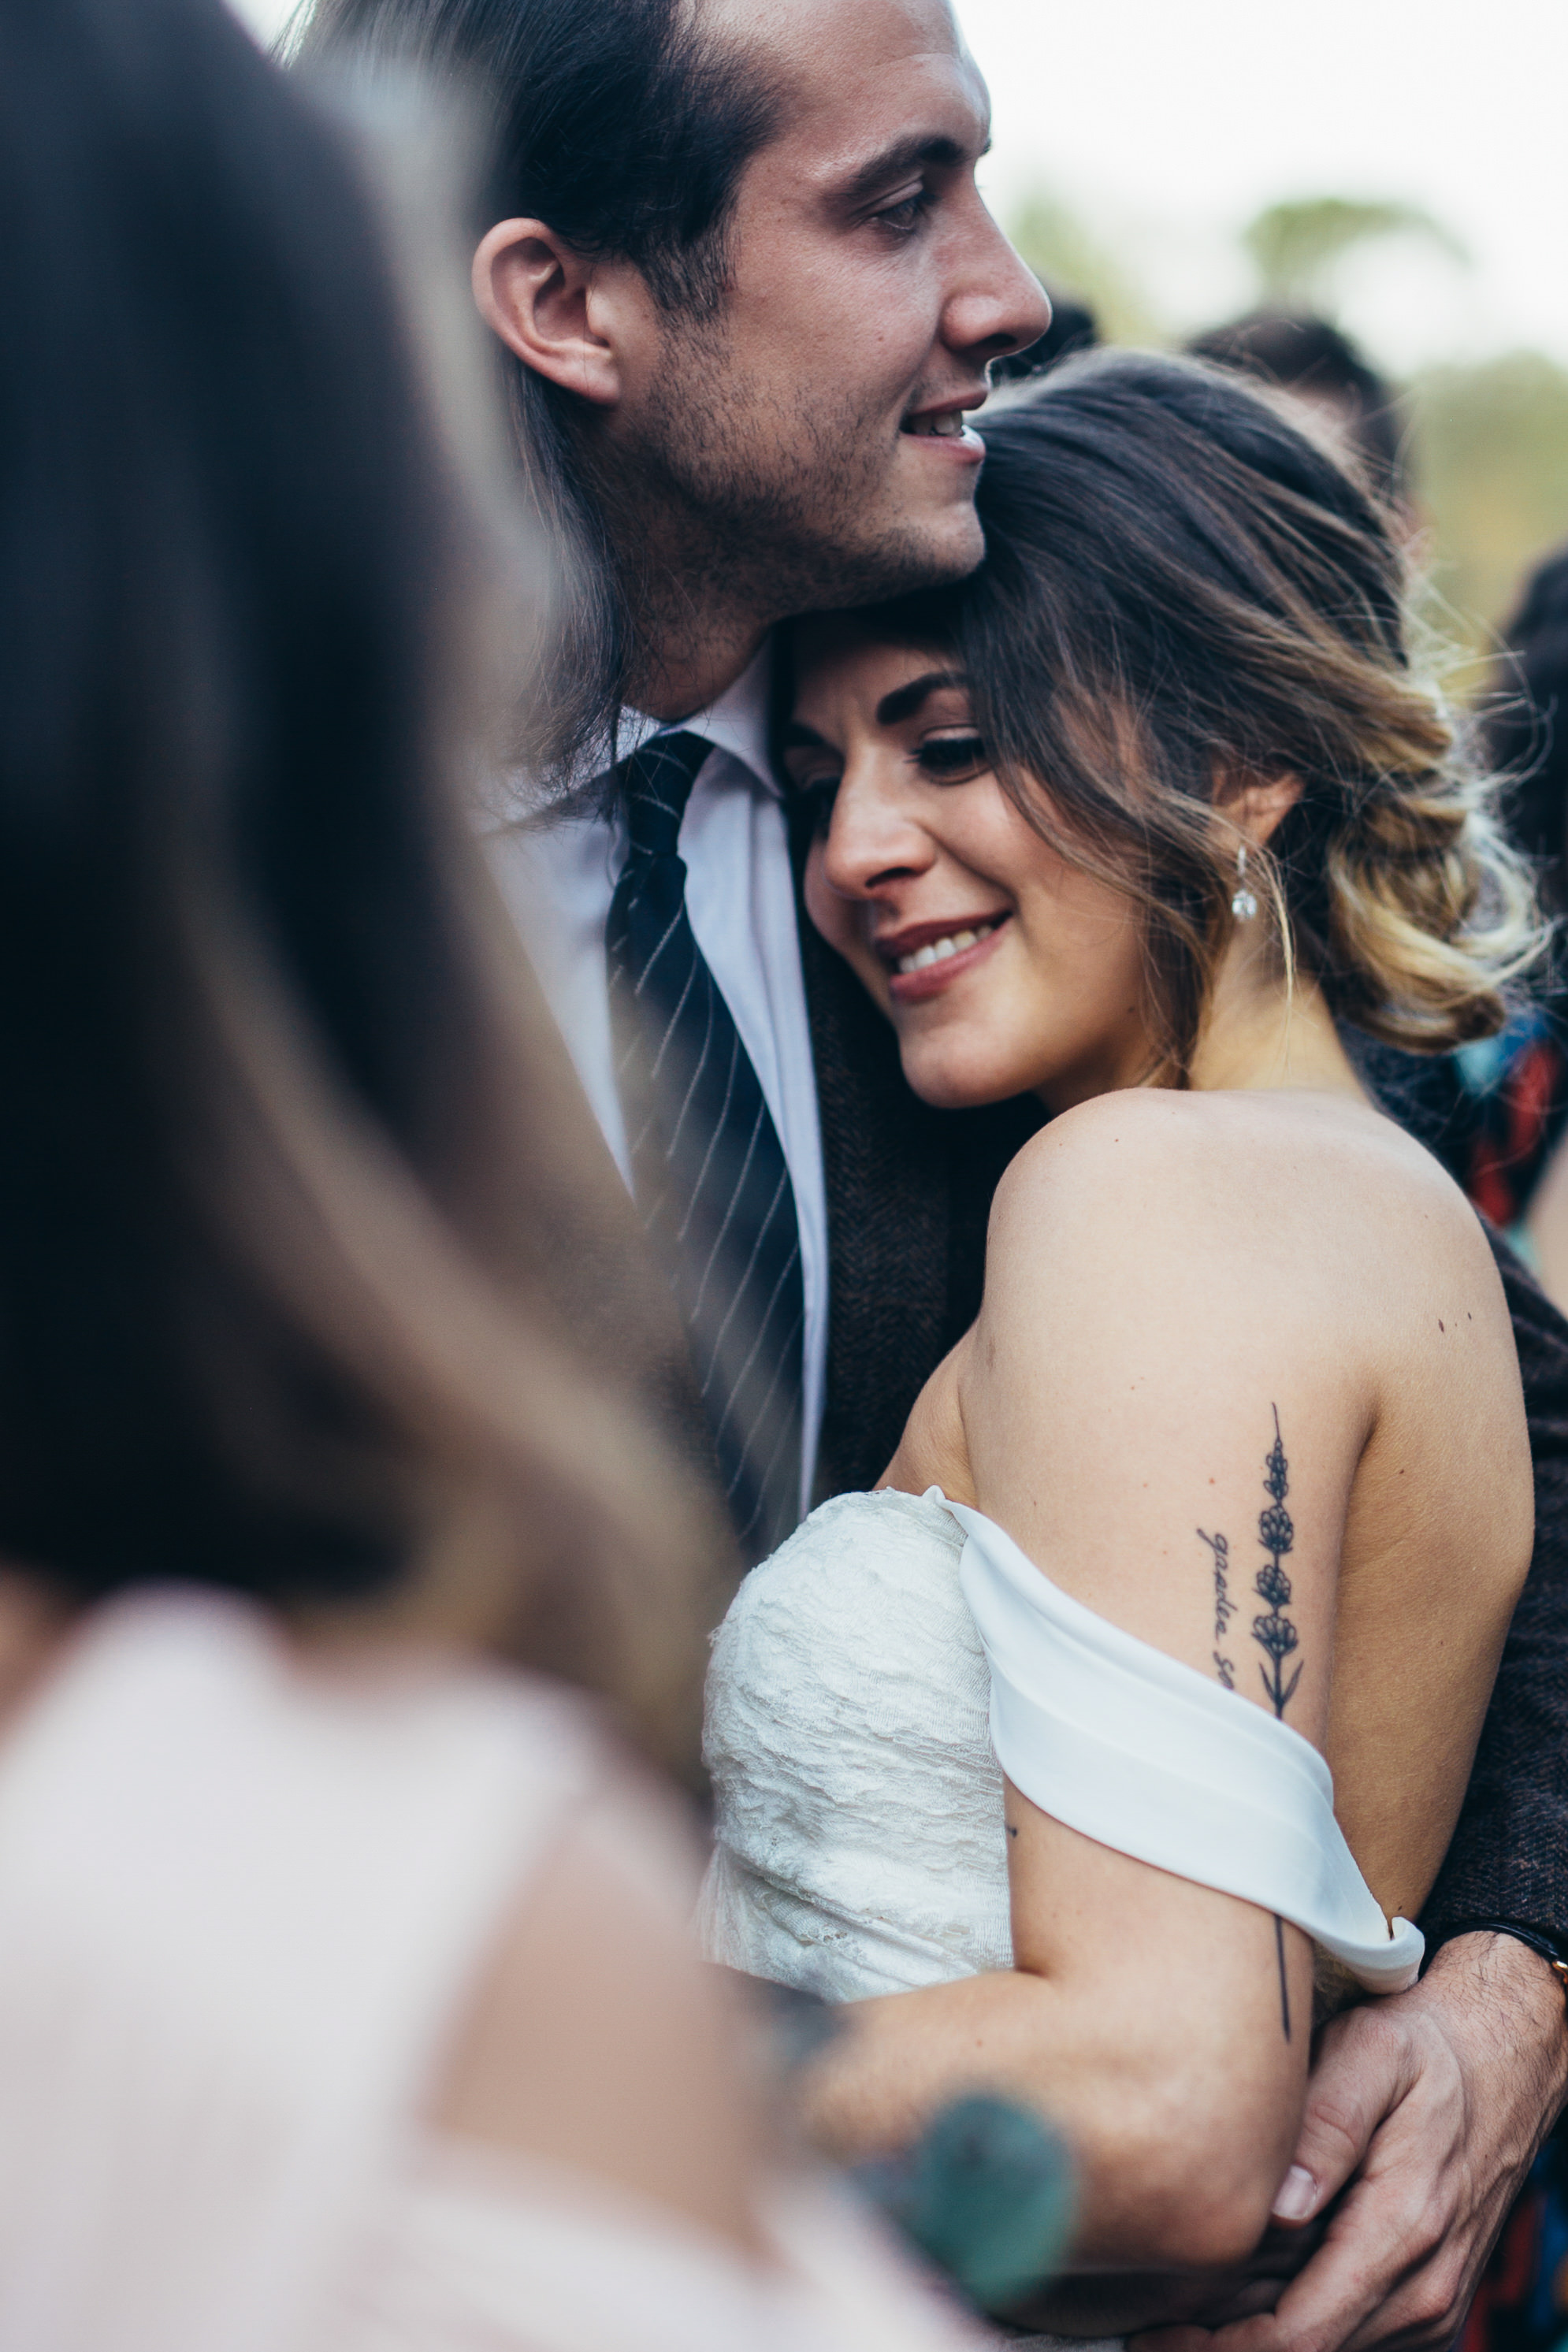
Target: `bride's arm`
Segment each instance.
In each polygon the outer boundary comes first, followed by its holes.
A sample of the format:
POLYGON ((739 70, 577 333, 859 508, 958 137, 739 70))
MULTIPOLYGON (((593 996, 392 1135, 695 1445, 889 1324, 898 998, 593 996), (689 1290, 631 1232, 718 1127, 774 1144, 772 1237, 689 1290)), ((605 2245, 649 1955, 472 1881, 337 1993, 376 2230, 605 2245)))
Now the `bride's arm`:
MULTIPOLYGON (((1032 1145, 997 1197, 984 1314, 952 1373, 973 1500, 1059 1585, 1094 1611, 1282 1718, 1321 1748, 1330 1731, 1337 1586, 1357 1474, 1379 1430, 1390 1334, 1359 1219, 1348 1241, 1324 1202, 1321 1246, 1304 1245, 1302 1202, 1286 1218, 1273 1185, 1252 1193, 1235 1143, 1217 1160, 1206 1130, 1145 1097, 1104 1098, 1032 1145)), ((859 2154, 905 2144, 946 2100, 981 2084, 1036 2102, 1064 2126, 1083 2168, 1084 2211, 1075 2258, 1084 2267, 1210 2269, 1240 2260, 1258 2239, 1297 2136, 1311 2035, 1311 1958, 1306 1937, 1250 1905, 1135 1862, 1068 1829, 1007 1789, 1016 1969, 854 2006, 808 2082, 812 2127, 838 2152, 859 2154)), ((1358 1854, 1385 1907, 1413 1916, 1447 1840, 1507 1612, 1506 1581, 1461 1542, 1418 1562, 1391 1556, 1384 1581, 1420 1596, 1419 1637, 1383 1661, 1383 1679, 1430 1710, 1410 1751, 1419 1783, 1360 1792, 1379 1865, 1358 1854)), ((1485 1244, 1437 1213, 1426 1239, 1481 1390, 1499 1380, 1499 1301, 1485 1244)), ((1509 1494, 1520 1470, 1502 1442, 1493 1469, 1509 1494)), ((1500 1549, 1528 1553, 1528 1512, 1500 1549)), ((900 1463, 900 1483, 919 1484, 922 1465, 900 1463)))

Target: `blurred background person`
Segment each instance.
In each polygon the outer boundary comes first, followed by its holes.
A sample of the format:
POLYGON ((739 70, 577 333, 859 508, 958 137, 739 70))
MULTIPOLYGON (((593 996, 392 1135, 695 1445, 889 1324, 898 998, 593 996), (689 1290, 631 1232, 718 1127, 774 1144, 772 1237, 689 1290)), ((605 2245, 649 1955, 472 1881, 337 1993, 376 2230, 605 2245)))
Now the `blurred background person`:
MULTIPOLYGON (((1568 1157, 1560 1146, 1568 1117, 1568 1002, 1560 935, 1545 987, 1488 1054, 1471 1055, 1465 1063, 1479 1107, 1469 1181, 1472 1194, 1495 1222, 1508 1227, 1555 1303, 1568 1307, 1568 1157)), ((1568 904, 1568 549, 1560 549, 1536 569, 1526 583, 1519 608, 1503 631, 1503 646, 1482 711, 1493 763, 1516 779, 1509 808, 1514 836, 1537 867, 1543 904, 1560 925, 1568 904)))
POLYGON ((1043 373, 1070 355, 1097 347, 1100 339, 1097 317, 1089 305, 1073 297, 1046 290, 1051 308, 1051 322, 1043 336, 1023 350, 992 362, 990 374, 994 385, 1031 379, 1043 373))
POLYGON ((1342 453, 1352 454, 1371 488, 1395 510, 1408 510, 1402 456, 1404 425, 1395 394, 1344 331, 1326 318, 1261 309, 1187 340, 1187 352, 1287 393, 1328 429, 1342 453))
MULTIPOLYGON (((955 2340, 854 2223, 772 2163, 727 2008, 687 1951, 689 1866, 677 1817, 578 1698, 500 1660, 573 1674, 653 1753, 675 1752, 694 1680, 695 1576, 709 1535, 606 1373, 605 1335, 581 1331, 563 1268, 616 1262, 626 1234, 573 1152, 569 1098, 488 903, 448 771, 467 692, 455 652, 486 636, 489 567, 430 422, 378 240, 338 142, 209 0, 0 0, 0 284, 8 330, 0 363, 0 2305, 5 2352, 258 2352, 277 2346, 933 2345, 955 2340)), ((626 1274, 616 1353, 637 1358, 637 1283, 626 1274)))
POLYGON ((1495 762, 1520 777, 1511 803, 1512 827, 1519 844, 1536 860, 1543 903, 1559 917, 1568 911, 1568 545, 1551 553, 1528 578, 1518 609, 1502 630, 1505 652, 1488 732, 1495 762))
MULTIPOLYGON (((1498 1039, 1464 1049, 1458 1058, 1470 1099, 1468 1188, 1482 1210, 1505 1230, 1555 1305, 1568 1310, 1568 985, 1561 926, 1568 908, 1568 546, 1549 554, 1528 576, 1515 611, 1506 623, 1479 712, 1489 761, 1516 781, 1504 807, 1515 841, 1535 866, 1542 908, 1559 927, 1543 982, 1498 1039)), ((1543 2147, 1479 2284, 1458 2352, 1557 2352, 1568 2336, 1568 2149, 1561 2127, 1543 2147)))

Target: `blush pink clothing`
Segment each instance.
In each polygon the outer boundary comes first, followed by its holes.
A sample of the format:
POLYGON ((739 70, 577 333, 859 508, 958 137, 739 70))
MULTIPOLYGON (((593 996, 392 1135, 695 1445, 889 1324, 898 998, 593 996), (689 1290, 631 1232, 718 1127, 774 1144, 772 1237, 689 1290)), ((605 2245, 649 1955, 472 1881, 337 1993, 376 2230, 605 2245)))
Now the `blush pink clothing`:
POLYGON ((681 1876, 623 1821, 588 1714, 561 1692, 481 1669, 302 1664, 260 1612, 221 1598, 156 1594, 100 1609, 0 1746, 0 2352, 956 2352, 973 2338, 923 2294, 857 2213, 820 2183, 780 2183, 767 2220, 776 2259, 755 2264, 697 2225, 584 2175, 441 2136, 420 2120, 422 2104, 471 1988, 542 1859, 573 1828, 682 1913, 681 1876))

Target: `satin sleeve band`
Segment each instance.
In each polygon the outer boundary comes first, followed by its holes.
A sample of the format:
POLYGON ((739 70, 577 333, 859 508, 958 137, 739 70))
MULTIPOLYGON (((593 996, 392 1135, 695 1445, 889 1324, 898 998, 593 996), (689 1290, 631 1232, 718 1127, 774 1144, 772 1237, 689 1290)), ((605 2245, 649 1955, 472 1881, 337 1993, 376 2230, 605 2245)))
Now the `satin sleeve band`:
POLYGON ((1425 1945, 1418 1927, 1401 1918, 1390 1925, 1358 1867, 1334 1816, 1331 1774, 1317 1750, 1296 1731, 1199 1673, 1101 1618, 1052 1584, 1001 1528, 973 1508, 948 1505, 965 1537, 959 1578, 991 1667, 991 1738, 1003 1772, 1043 1811, 1102 1844, 1178 1876, 1240 1898, 1292 1922, 1343 1963, 1363 1987, 1378 1994, 1402 1990, 1415 1980, 1425 1945))

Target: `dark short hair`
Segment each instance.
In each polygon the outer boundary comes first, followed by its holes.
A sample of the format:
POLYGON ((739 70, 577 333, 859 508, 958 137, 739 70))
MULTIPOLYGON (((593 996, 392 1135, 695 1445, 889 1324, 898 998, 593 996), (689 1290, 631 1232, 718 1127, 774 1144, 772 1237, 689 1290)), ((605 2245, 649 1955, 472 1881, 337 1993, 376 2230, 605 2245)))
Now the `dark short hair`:
MULTIPOLYGON (((314 0, 295 44, 300 62, 347 59, 360 65, 409 67, 476 101, 488 133, 480 232, 510 215, 541 218, 581 253, 627 259, 642 272, 655 299, 672 314, 710 318, 721 306, 731 259, 726 235, 742 172, 775 127, 780 99, 755 58, 706 37, 688 0, 314 0)), ((633 652, 612 544, 576 446, 582 403, 506 352, 500 357, 525 484, 565 563, 562 632, 545 689, 535 751, 545 763, 568 762, 618 709, 633 652)))
POLYGON ((1045 333, 1032 344, 991 362, 990 375, 993 386, 1039 377, 1072 355, 1099 347, 1101 340, 1097 314, 1087 303, 1072 297, 1058 294, 1045 287, 1051 305, 1051 321, 1045 333))
POLYGON ((1166 1076, 1181 1084, 1189 1070, 1218 961, 1232 932, 1238 835, 1215 816, 1223 782, 1295 774, 1302 795, 1247 875, 1271 899, 1281 942, 1322 985, 1333 1012, 1394 1045, 1438 1051, 1503 1025, 1508 982, 1541 951, 1529 880, 1489 814, 1494 794, 1435 688, 1413 673, 1405 635, 1404 571, 1384 507, 1348 469, 1237 379, 1194 361, 1109 351, 1068 361, 984 425, 986 454, 977 497, 987 557, 970 580, 851 618, 893 641, 957 649, 993 769, 1032 824, 1068 859, 1131 896, 1143 913, 1150 1020, 1166 1076))
POLYGON ((1568 547, 1544 559, 1526 580, 1518 607, 1501 632, 1504 653, 1498 663, 1486 716, 1488 743, 1494 761, 1510 776, 1508 803, 1511 829, 1521 848, 1539 866, 1545 897, 1556 915, 1568 911, 1568 547))
MULTIPOLYGON (((594 1186, 561 1145, 553 1066, 511 1034, 521 1013, 477 916, 482 876, 453 782, 454 648, 470 635, 482 561, 454 492, 359 178, 326 125, 213 0, 0 0, 0 1555, 75 1601, 152 1578, 234 1587, 281 1606, 371 1598, 404 1580, 456 1507, 505 1494, 499 1580, 520 1603, 543 1593, 561 1629, 595 1605, 604 1488, 643 1447, 630 1423, 572 1462, 603 1393, 568 1341, 555 1261, 571 1256, 594 1186), (572 1398, 573 1427, 544 1436, 558 1398, 572 1398)), ((665 1523, 640 1480, 616 1508, 635 1570, 665 1523)), ((623 1645, 632 1684, 680 1619, 672 1608, 623 1645)))
POLYGON ((1350 337, 1334 323, 1317 315, 1264 310, 1249 313, 1189 340, 1188 353, 1283 390, 1332 403, 1344 412, 1352 444, 1380 496, 1397 502, 1404 491, 1403 421, 1396 394, 1350 337))

